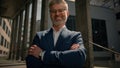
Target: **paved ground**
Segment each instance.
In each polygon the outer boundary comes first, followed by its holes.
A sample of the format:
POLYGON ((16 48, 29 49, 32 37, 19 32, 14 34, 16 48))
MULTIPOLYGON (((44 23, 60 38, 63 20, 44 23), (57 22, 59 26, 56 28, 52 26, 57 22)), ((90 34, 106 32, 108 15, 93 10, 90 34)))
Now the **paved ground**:
POLYGON ((101 60, 103 61, 96 61, 94 62, 95 66, 94 68, 119 68, 120 66, 120 62, 113 61, 107 60, 109 61, 105 61, 101 60))
MULTIPOLYGON (((26 68, 26 65, 24 61, 16 61, 4 60, 0 60, 0 68, 26 68)), ((112 61, 109 60, 105 61, 101 60, 103 61, 98 60, 100 61, 95 61, 94 64, 95 65, 94 68, 119 68, 120 66, 120 62, 112 61)))
POLYGON ((25 61, 17 61, 5 60, 0 60, 0 68, 3 67, 16 66, 25 65, 25 61))
POLYGON ((10 66, 0 67, 1 68, 26 68, 26 65, 20 65, 16 66, 10 66))

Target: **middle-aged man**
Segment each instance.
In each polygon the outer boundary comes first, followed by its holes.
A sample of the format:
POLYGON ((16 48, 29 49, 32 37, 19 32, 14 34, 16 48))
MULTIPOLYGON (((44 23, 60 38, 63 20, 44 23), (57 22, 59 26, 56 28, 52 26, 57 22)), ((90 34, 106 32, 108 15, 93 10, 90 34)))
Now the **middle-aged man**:
POLYGON ((51 0, 49 4, 50 18, 51 16, 52 23, 52 27, 50 29, 43 31, 37 32, 36 36, 34 38, 33 42, 31 46, 28 50, 28 56, 26 58, 27 68, 82 68, 85 62, 86 56, 85 49, 83 43, 82 37, 80 32, 77 32, 68 30, 66 26, 65 26, 68 16, 69 16, 68 5, 65 0, 51 0))

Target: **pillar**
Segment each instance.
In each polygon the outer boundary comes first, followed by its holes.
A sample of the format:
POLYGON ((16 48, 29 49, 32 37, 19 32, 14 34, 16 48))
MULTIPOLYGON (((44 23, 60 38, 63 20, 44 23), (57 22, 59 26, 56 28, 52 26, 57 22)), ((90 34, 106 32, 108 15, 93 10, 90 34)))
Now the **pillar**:
POLYGON ((31 23, 30 36, 30 46, 31 44, 33 39, 36 33, 36 18, 37 14, 36 16, 37 12, 37 0, 32 0, 32 14, 31 23))
POLYGON ((14 33, 13 42, 12 46, 13 46, 12 56, 12 60, 15 60, 16 56, 16 52, 17 48, 16 50, 17 44, 17 35, 18 23, 18 16, 16 16, 14 22, 15 26, 14 27, 14 33))
POLYGON ((40 30, 44 30, 47 29, 48 25, 47 27, 48 23, 48 2, 50 1, 46 0, 42 0, 42 5, 41 16, 40 29, 40 30))
POLYGON ((14 33, 15 29, 15 19, 13 19, 11 32, 11 37, 10 48, 9 55, 8 59, 11 60, 12 60, 13 50, 13 45, 14 39, 13 41, 14 37, 14 35, 15 31, 14 33))
POLYGON ((23 18, 23 12, 20 13, 19 24, 18 35, 17 48, 16 56, 16 60, 20 60, 21 56, 21 51, 22 47, 21 49, 22 39, 21 41, 22 34, 22 30, 23 18))
POLYGON ((87 51, 87 58, 85 66, 85 68, 93 68, 93 46, 88 42, 91 41, 92 41, 92 33, 91 20, 90 15, 89 11, 90 13, 89 8, 89 0, 77 0, 75 1, 76 13, 76 30, 81 32, 82 34, 83 39, 85 47, 86 47, 87 51))
POLYGON ((25 10, 25 14, 24 27, 23 35, 22 39, 23 37, 22 44, 21 49, 22 47, 21 54, 21 60, 24 60, 26 55, 26 49, 28 36, 28 27, 29 23, 28 25, 29 19, 29 4, 26 4, 25 10))

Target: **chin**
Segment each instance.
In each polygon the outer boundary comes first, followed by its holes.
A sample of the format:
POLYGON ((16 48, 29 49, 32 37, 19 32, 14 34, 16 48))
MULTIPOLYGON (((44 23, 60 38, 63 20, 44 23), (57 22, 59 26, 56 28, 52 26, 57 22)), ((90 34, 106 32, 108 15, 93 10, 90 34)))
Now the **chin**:
POLYGON ((63 20, 62 22, 54 22, 53 24, 57 26, 63 24, 63 20))

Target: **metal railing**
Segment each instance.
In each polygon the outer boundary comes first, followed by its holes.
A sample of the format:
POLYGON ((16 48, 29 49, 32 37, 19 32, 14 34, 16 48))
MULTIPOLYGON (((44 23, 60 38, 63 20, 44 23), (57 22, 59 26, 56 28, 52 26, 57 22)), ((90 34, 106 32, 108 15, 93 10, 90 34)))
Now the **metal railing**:
POLYGON ((118 55, 120 55, 120 53, 116 51, 106 47, 104 47, 98 44, 94 43, 90 41, 89 42, 89 43, 94 45, 98 47, 108 51, 118 55))

